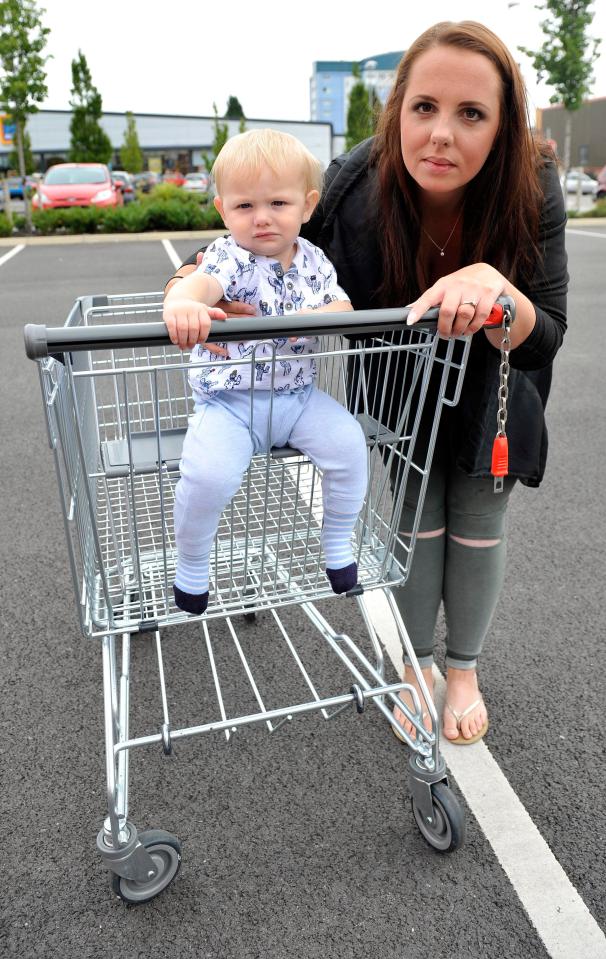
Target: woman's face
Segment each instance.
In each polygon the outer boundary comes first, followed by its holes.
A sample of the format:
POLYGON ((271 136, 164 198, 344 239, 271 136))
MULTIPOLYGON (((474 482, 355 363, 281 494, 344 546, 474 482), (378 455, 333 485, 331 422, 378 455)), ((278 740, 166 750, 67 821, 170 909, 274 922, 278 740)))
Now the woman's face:
POLYGON ((401 110, 401 149, 405 167, 422 190, 433 199, 455 200, 463 195, 465 187, 481 169, 491 150, 500 123, 502 83, 496 68, 490 60, 481 54, 439 44, 420 55, 412 67, 401 110))

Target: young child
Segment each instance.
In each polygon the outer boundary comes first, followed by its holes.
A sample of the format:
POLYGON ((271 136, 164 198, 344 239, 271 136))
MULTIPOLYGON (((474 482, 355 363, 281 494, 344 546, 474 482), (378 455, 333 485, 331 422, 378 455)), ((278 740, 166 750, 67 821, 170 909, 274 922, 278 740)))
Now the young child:
POLYGON ((238 300, 256 305, 259 315, 293 315, 297 312, 351 310, 350 300, 338 284, 335 270, 321 250, 298 236, 301 224, 308 221, 320 196, 322 173, 318 160, 293 136, 267 129, 249 131, 229 139, 217 157, 212 171, 218 193, 214 202, 231 234, 210 244, 197 271, 176 283, 165 296, 164 319, 172 341, 182 349, 194 347, 191 361, 209 363, 203 368, 191 369, 190 378, 196 406, 184 442, 174 510, 177 557, 174 593, 178 607, 196 615, 204 612, 208 603, 210 554, 221 514, 237 491, 253 454, 267 451, 268 447, 290 445, 308 456, 321 471, 324 512, 322 538, 327 575, 335 593, 344 593, 357 583, 357 568, 351 548, 351 536, 367 488, 367 459, 365 439, 358 421, 335 400, 313 385, 318 338, 297 337, 220 344, 220 356, 200 346, 207 339, 211 319, 225 319, 225 313, 214 305, 221 300, 238 300), (249 361, 235 366, 231 360, 249 356, 249 361))

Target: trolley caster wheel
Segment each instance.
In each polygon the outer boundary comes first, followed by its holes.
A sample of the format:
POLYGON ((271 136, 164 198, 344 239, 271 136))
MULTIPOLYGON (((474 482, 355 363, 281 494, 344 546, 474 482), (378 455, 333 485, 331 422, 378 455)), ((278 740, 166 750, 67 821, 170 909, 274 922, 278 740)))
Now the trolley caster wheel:
POLYGON ((244 619, 247 623, 252 624, 256 622, 256 616, 257 616, 256 612, 253 611, 251 612, 244 613, 244 619))
POLYGON ((148 830, 139 834, 138 838, 151 857, 157 870, 156 875, 147 882, 142 882, 125 878, 114 873, 111 876, 111 884, 113 892, 126 903, 136 905, 147 902, 166 889, 175 877, 179 869, 181 861, 181 846, 179 840, 174 836, 162 830, 148 830))
POLYGON ((443 782, 435 782, 431 787, 433 809, 432 822, 428 823, 421 813, 414 800, 411 800, 413 814, 418 827, 425 840, 437 851, 447 853, 452 852, 461 847, 465 840, 465 818, 464 813, 456 797, 449 787, 443 782))

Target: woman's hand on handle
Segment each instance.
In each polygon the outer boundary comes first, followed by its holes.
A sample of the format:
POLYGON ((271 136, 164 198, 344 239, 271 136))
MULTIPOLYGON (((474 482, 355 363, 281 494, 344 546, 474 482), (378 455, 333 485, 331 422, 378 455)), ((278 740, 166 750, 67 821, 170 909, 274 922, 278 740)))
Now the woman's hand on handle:
POLYGON ((487 319, 499 295, 505 292, 507 281, 497 270, 487 264, 477 263, 442 277, 419 297, 410 307, 408 323, 415 322, 431 307, 439 307, 438 330, 439 335, 446 337, 472 334, 480 330, 487 319))
MULTIPOLYGON (((536 313, 532 302, 495 268, 485 263, 476 263, 440 278, 436 283, 422 294, 410 307, 408 324, 415 323, 430 307, 439 307, 438 334, 444 337, 468 335, 478 332, 482 328, 499 296, 506 295, 513 297, 516 307, 516 315, 511 334, 511 350, 519 345, 529 336, 536 322, 536 313)), ((493 346, 499 348, 502 337, 500 328, 484 329, 485 334, 493 346)))
MULTIPOLYGON (((526 339, 533 330, 536 320, 535 308, 529 299, 495 268, 487 263, 474 263, 441 278, 410 305, 408 323, 415 322, 432 306, 439 306, 438 333, 442 336, 466 336, 481 330, 499 296, 512 296, 516 307, 515 322, 512 327, 510 339, 512 351, 526 339)), ((500 327, 483 330, 491 344, 498 349, 501 344, 502 334, 500 327)))

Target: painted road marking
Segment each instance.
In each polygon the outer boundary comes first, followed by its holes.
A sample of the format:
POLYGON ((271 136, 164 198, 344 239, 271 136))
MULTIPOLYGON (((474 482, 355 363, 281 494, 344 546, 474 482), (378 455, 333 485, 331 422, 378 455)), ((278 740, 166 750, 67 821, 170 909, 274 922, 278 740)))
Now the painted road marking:
POLYGON ((15 247, 6 254, 0 258, 0 266, 23 250, 26 246, 24 244, 20 244, 15 247))
MULTIPOLYGON (((440 745, 442 754, 470 808, 552 959, 568 959, 572 956, 606 959, 606 937, 556 859, 483 741, 467 747, 454 746, 442 737, 440 745)), ((394 620, 383 592, 377 590, 365 592, 365 601, 376 630, 399 676, 403 671, 402 650, 394 620)), ((445 679, 434 666, 436 701, 439 714, 444 701, 445 679)))
POLYGON ((162 239, 162 244, 175 270, 181 266, 182 260, 178 255, 171 242, 166 239, 162 239))

